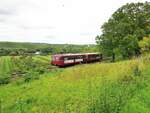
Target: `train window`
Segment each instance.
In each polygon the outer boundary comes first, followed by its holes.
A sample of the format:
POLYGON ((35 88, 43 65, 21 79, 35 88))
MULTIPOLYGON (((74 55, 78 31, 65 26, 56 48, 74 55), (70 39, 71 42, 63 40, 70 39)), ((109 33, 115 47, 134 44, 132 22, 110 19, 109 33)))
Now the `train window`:
POLYGON ((75 58, 71 57, 65 57, 64 60, 73 60, 75 58))
POLYGON ((54 61, 59 61, 61 57, 57 56, 53 56, 52 59, 54 61))
POLYGON ((59 57, 55 57, 55 60, 58 61, 59 59, 59 57))
POLYGON ((64 60, 68 60, 68 58, 64 58, 64 60))
POLYGON ((79 58, 84 58, 84 56, 79 56, 79 58))
POLYGON ((83 55, 82 58, 86 58, 86 55, 83 55))
POLYGON ((89 58, 99 58, 101 56, 97 55, 89 55, 89 58))
POLYGON ((74 57, 65 57, 64 59, 64 63, 73 63, 74 61, 74 57))
POLYGON ((100 55, 96 55, 96 58, 99 59, 100 57, 100 55))
POLYGON ((93 58, 94 56, 93 55, 89 55, 89 58, 93 58))
POLYGON ((81 55, 80 56, 76 56, 75 59, 82 59, 86 57, 82 55, 81 55))

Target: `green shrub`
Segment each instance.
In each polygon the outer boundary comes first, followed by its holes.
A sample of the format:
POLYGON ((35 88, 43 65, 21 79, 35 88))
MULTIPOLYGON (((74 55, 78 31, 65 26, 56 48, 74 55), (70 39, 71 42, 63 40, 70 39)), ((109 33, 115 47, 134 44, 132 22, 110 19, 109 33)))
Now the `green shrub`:
POLYGON ((35 80, 39 79, 39 74, 36 72, 27 72, 24 77, 24 81, 27 82, 32 81, 30 80, 35 80))
POLYGON ((39 77, 40 75, 45 73, 48 72, 48 68, 49 64, 47 62, 43 62, 38 60, 36 60, 31 56, 22 56, 18 57, 14 59, 13 60, 14 64, 15 62, 15 67, 12 72, 15 76, 20 76, 20 77, 22 76, 23 77, 25 82, 28 82, 32 80, 39 79, 39 77))
MULTIPOLYGON (((136 80, 130 76, 123 76, 125 77, 115 83, 111 83, 110 81, 104 80, 102 85, 94 95, 90 96, 88 107, 87 109, 87 113, 120 113, 120 112, 124 106, 128 103, 128 99, 129 101, 133 96, 137 90, 136 90, 139 86, 140 85, 138 81, 136 83, 136 80)), ((89 91, 91 92, 90 89, 89 91)))
POLYGON ((8 84, 10 81, 10 77, 7 75, 0 75, 0 85, 8 84))
POLYGON ((140 70, 138 65, 136 65, 133 70, 133 75, 136 76, 140 76, 141 74, 141 70, 140 70))

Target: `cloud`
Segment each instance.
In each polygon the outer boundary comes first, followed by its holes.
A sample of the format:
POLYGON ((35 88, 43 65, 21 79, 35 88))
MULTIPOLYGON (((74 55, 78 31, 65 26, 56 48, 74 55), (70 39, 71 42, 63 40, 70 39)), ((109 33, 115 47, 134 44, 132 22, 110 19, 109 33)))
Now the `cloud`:
POLYGON ((22 26, 21 24, 20 28, 27 30, 34 30, 47 29, 51 29, 49 30, 56 28, 52 26, 23 26, 25 25, 22 26))
POLYGON ((101 25, 109 19, 109 18, 113 13, 113 12, 126 3, 142 1, 146 1, 144 0, 121 0, 117 1, 113 0, 0 0, 0 41, 17 41, 21 42, 21 41, 31 42, 35 42, 58 43, 63 43, 84 44, 95 43, 95 36, 101 33, 100 28, 101 25))
POLYGON ((17 7, 10 5, 9 2, 5 2, 9 0, 3 1, 5 0, 0 0, 0 23, 4 23, 8 20, 12 18, 12 17, 16 15, 17 7))
POLYGON ((0 8, 0 15, 12 15, 14 12, 12 10, 4 9, 0 8))
POLYGON ((0 18, 0 23, 2 23, 6 21, 6 19, 4 18, 0 18))
POLYGON ((83 36, 92 36, 98 32, 92 32, 94 31, 90 32, 91 31, 87 32, 81 32, 80 35, 83 36))

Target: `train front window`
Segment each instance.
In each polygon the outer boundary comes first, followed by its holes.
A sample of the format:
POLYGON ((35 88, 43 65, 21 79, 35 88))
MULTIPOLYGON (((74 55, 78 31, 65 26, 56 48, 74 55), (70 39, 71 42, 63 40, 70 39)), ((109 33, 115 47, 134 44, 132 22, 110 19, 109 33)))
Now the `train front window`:
POLYGON ((54 60, 58 61, 59 59, 59 57, 55 57, 57 58, 54 60))
POLYGON ((55 61, 59 61, 60 59, 60 57, 56 56, 51 58, 53 59, 51 60, 55 61))

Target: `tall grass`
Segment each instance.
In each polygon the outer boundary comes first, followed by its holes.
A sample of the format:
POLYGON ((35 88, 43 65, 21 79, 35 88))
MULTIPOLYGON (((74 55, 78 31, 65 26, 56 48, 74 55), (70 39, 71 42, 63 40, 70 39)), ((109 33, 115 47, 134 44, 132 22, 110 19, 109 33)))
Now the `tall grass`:
POLYGON ((146 75, 150 73, 148 70, 149 60, 141 58, 136 59, 114 63, 105 63, 89 64, 79 65, 74 67, 66 68, 62 70, 54 72, 51 72, 42 77, 38 80, 34 80, 31 82, 20 84, 12 83, 4 86, 0 86, 0 97, 3 101, 2 104, 4 113, 14 113, 12 112, 19 113, 23 112, 26 113, 130 113, 137 113, 131 109, 127 110, 131 105, 130 102, 134 105, 136 105, 134 100, 138 101, 137 99, 131 100, 138 97, 135 96, 140 93, 141 95, 141 89, 145 89, 148 84, 149 86, 148 80, 148 76, 146 75))

